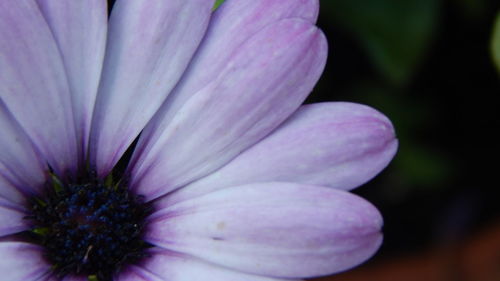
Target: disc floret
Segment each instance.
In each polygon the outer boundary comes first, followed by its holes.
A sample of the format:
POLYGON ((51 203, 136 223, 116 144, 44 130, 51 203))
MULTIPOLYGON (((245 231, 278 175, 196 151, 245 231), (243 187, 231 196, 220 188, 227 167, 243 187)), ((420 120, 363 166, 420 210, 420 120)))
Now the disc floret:
POLYGON ((144 203, 143 197, 132 194, 123 184, 114 184, 110 181, 103 182, 96 179, 87 180, 76 183, 64 183, 56 177, 52 177, 44 197, 34 197, 30 199, 31 215, 27 217, 33 225, 32 235, 44 249, 44 255, 58 276, 74 275, 83 276, 99 281, 112 280, 112 276, 124 265, 137 262, 147 255, 146 249, 150 247, 142 238, 145 228, 145 220, 151 211, 151 207, 144 203))

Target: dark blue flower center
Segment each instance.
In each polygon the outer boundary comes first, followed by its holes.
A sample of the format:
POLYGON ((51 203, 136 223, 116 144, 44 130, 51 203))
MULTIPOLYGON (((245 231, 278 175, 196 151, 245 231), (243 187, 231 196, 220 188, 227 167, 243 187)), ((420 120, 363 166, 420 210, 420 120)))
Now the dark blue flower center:
POLYGON ((112 280, 112 276, 118 272, 124 265, 137 262, 146 256, 146 250, 151 246, 142 239, 145 228, 145 219, 151 211, 151 207, 143 203, 142 197, 131 194, 126 188, 119 185, 107 185, 95 180, 86 183, 74 184, 51 183, 45 198, 31 198, 31 215, 27 218, 32 221, 35 240, 44 247, 46 260, 52 264, 57 275, 61 277, 69 275, 87 276, 91 280, 112 280))

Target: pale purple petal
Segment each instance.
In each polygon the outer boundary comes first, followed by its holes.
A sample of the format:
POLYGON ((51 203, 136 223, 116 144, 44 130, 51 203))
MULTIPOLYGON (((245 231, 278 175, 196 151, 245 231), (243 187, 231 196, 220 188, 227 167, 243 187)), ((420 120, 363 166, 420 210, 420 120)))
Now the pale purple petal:
MULTIPOLYGON (((89 279, 85 276, 67 276, 61 279, 53 274, 48 276, 41 278, 43 279, 35 280, 38 281, 89 281, 89 279)), ((117 280, 120 281, 122 280, 117 280)), ((150 281, 149 279, 148 281, 150 281)))
POLYGON ((227 187, 259 182, 282 181, 328 186, 338 189, 348 190, 359 186, 372 178, 385 168, 396 153, 397 145, 392 124, 386 117, 377 111, 364 105, 341 102, 335 103, 321 103, 302 106, 291 118, 270 135, 237 157, 227 165, 206 177, 183 188, 164 199, 172 203, 181 200, 227 187))
POLYGON ((241 52, 241 48, 248 48, 248 42, 257 33, 267 26, 288 18, 299 18, 314 24, 319 10, 318 0, 292 0, 288 1, 276 0, 235 0, 227 1, 214 13, 205 37, 181 80, 169 97, 142 133, 142 136, 137 147, 138 155, 147 153, 173 119, 176 114, 189 99, 226 71, 228 65, 234 63, 234 56, 241 52), (247 47, 243 47, 246 43, 247 47))
POLYGON ((38 192, 45 180, 45 168, 43 163, 39 158, 31 142, 28 137, 7 109, 0 99, 0 192, 0 196, 12 202, 20 203, 24 201, 23 195, 27 196, 38 192))
POLYGON ((120 273, 116 279, 118 281, 171 281, 169 280, 165 280, 160 278, 160 277, 133 265, 131 265, 121 272, 120 273))
POLYGON ((0 237, 18 232, 29 229, 24 218, 26 214, 23 209, 23 208, 16 204, 14 204, 0 197, 0 237))
POLYGON ((182 75, 206 30, 213 5, 213 0, 173 0, 169 1, 157 0, 141 0, 134 1, 118 0, 114 6, 109 24, 108 42, 101 83, 99 88, 91 131, 90 150, 91 164, 96 166, 99 175, 106 175, 113 167, 127 148, 139 134, 182 75))
POLYGON ((283 278, 299 278, 330 274, 348 269, 368 259, 380 246, 382 238, 380 231, 382 219, 378 211, 369 202, 348 192, 324 187, 286 183, 263 183, 223 189, 191 200, 185 201, 161 210, 151 216, 150 229, 146 235, 145 239, 157 246, 195 256, 225 267, 250 273, 283 278))
POLYGON ((318 0, 290 0, 286 1, 280 0, 233 0, 226 2, 216 10, 210 24, 207 34, 180 84, 176 89, 176 93, 183 95, 189 96, 200 90, 216 77, 223 70, 231 57, 244 42, 268 25, 287 18, 299 18, 314 24, 318 16, 319 6, 318 0))
MULTIPOLYGON (((291 0, 287 1, 279 0, 234 0, 227 1, 214 13, 205 37, 185 74, 174 92, 176 105, 184 103, 188 98, 200 90, 219 75, 234 54, 247 40, 268 25, 287 18, 299 18, 315 24, 319 9, 318 0, 291 0)), ((176 107, 170 99, 167 103, 168 110, 176 111, 176 107)))
POLYGON ((17 186, 12 184, 11 181, 3 174, 9 173, 9 172, 0 161, 0 198, 2 198, 12 203, 20 205, 25 202, 24 199, 25 199, 25 195, 19 189, 17 186))
MULTIPOLYGON (((267 277, 248 274, 228 269, 177 253, 169 252, 161 249, 157 249, 152 252, 152 257, 147 259, 139 266, 134 266, 131 270, 124 272, 121 276, 127 276, 126 280, 137 280, 126 275, 141 276, 145 276, 144 280, 186 281, 205 281, 209 280, 220 281, 285 281, 282 279, 278 279, 267 277)), ((123 281, 121 277, 117 279, 123 281)), ((286 279, 289 281, 295 280, 286 279)))
POLYGON ((103 62, 106 41, 107 19, 107 1, 101 0, 69 1, 37 0, 40 8, 51 29, 60 51, 68 77, 71 94, 78 145, 81 161, 83 161, 87 147, 92 115, 103 62))
POLYGON ((185 103, 154 144, 146 152, 140 148, 131 171, 131 186, 150 199, 160 196, 171 190, 207 174, 220 167, 273 130, 298 108, 318 80, 325 64, 327 52, 326 40, 322 32, 308 22, 298 19, 287 19, 268 26, 244 44, 233 57, 219 77, 200 91, 185 103))
POLYGON ((0 242, 0 271, 2 280, 15 281, 29 281, 38 280, 45 276, 50 269, 50 266, 45 261, 42 256, 42 249, 38 246, 32 244, 20 242, 0 242))
POLYGON ((55 171, 62 175, 66 172, 74 172, 76 168, 77 157, 76 140, 71 101, 68 85, 63 63, 58 48, 51 32, 35 1, 0 1, 0 99, 25 131, 45 159, 55 171))

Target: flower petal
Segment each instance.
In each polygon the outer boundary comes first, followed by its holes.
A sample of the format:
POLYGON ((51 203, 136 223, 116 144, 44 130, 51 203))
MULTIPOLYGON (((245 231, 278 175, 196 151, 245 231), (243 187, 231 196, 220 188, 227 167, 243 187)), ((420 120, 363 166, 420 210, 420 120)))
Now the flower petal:
POLYGON ((24 218, 26 215, 21 208, 17 205, 11 203, 4 199, 0 197, 0 237, 11 234, 16 233, 28 229, 28 227, 24 218))
POLYGON ((72 99, 73 110, 79 151, 81 161, 85 160, 85 154, 87 147, 91 120, 102 67, 106 42, 107 18, 107 1, 100 0, 70 1, 37 0, 39 7, 51 29, 62 56, 64 65, 67 73, 72 99))
POLYGON ((140 147, 136 151, 137 158, 131 170, 131 186, 150 199, 160 196, 180 186, 207 174, 220 167, 273 130, 298 108, 318 80, 325 64, 327 52, 326 40, 321 32, 308 22, 298 19, 287 19, 269 26, 260 32, 238 50, 219 77, 192 97, 182 106, 168 126, 148 148, 140 147))
POLYGON ((0 161, 0 198, 12 203, 20 205, 25 202, 24 200, 24 196, 17 186, 13 185, 6 177, 4 174, 9 172, 4 166, 0 161))
POLYGON ((277 0, 234 0, 232 1, 227 1, 220 7, 215 12, 206 35, 198 51, 179 86, 177 87, 176 92, 181 92, 185 95, 192 95, 201 89, 218 76, 219 73, 224 70, 226 64, 237 49, 247 40, 268 25, 283 19, 292 18, 299 18, 314 24, 317 18, 319 10, 319 5, 318 0, 291 0, 287 1, 277 0))
POLYGON ((71 101, 66 75, 60 54, 52 34, 35 1, 0 1, 0 99, 32 140, 37 149, 54 170, 62 175, 66 172, 75 172, 77 159, 76 140, 71 101))
POLYGON ((0 102, 0 194, 0 198, 4 198, 12 202, 20 203, 24 202, 24 196, 28 196, 38 192, 45 180, 44 166, 28 137, 7 109, 1 99, 0 102))
POLYGON ((14 281, 26 281, 37 280, 45 275, 50 270, 50 266, 45 261, 42 256, 42 252, 41 248, 33 244, 18 242, 0 242, 0 270, 3 280, 14 281))
POLYGON ((394 134, 394 129, 389 119, 377 111, 364 105, 342 102, 305 105, 301 107, 292 117, 273 133, 235 158, 232 162, 208 176, 181 189, 164 199, 172 203, 227 187, 259 182, 284 181, 327 186, 347 190, 357 187, 371 179, 386 167, 397 151, 397 141, 394 134))
MULTIPOLYGON (((54 274, 50 275, 49 275, 41 279, 35 280, 38 281, 86 281, 90 280, 86 277, 84 276, 68 276, 61 278, 54 274)), ((149 281, 151 280, 146 280, 149 281)), ((121 281, 120 279, 119 281, 121 281)))
MULTIPOLYGON (((235 0, 231 1, 226 1, 222 6, 217 9, 212 18, 208 29, 204 39, 179 85, 176 88, 174 93, 183 97, 175 97, 182 99, 184 103, 189 97, 197 92, 213 80, 225 69, 227 64, 243 43, 268 25, 275 23, 283 19, 292 18, 299 18, 314 24, 318 16, 319 6, 318 0, 291 0, 287 1, 277 0, 235 0)), ((169 106, 169 110, 175 110, 176 107, 169 106)))
POLYGON ((137 136, 161 104, 182 75, 206 30, 214 1, 200 0, 173 0, 169 1, 155 0, 145 0, 135 1, 117 0, 114 6, 109 24, 109 33, 103 72, 92 125, 90 151, 92 164, 96 164, 99 175, 106 175, 137 136))
MULTIPOLYGON (((144 280, 186 281, 204 281, 208 280, 227 281, 285 281, 282 279, 278 279, 248 274, 228 269, 204 262, 191 257, 158 249, 153 252, 153 256, 145 261, 140 267, 133 267, 133 274, 143 276, 156 276, 153 278, 144 278, 144 280)), ((138 280, 133 278, 125 280, 138 280)), ((128 272, 123 275, 130 275, 128 272)), ((287 281, 294 281, 288 278, 287 281)), ((120 277, 118 280, 123 281, 120 277)))
POLYGON ((121 281, 171 281, 162 279, 158 276, 155 275, 136 266, 132 265, 131 265, 121 272, 119 274, 116 280, 121 281))
POLYGON ((234 0, 225 2, 222 6, 218 8, 211 19, 206 35, 182 78, 167 100, 162 106, 156 116, 142 134, 141 142, 145 140, 156 139, 155 133, 164 130, 180 107, 191 97, 217 77, 225 68, 239 48, 250 38, 267 26, 287 18, 299 18, 315 24, 319 10, 319 0, 291 0, 287 1, 277 0, 234 0))
POLYGON ((225 267, 249 273, 282 278, 299 278, 330 274, 348 269, 366 260, 378 249, 382 239, 380 231, 382 219, 376 208, 366 201, 345 191, 322 187, 285 183, 263 183, 224 189, 162 209, 151 216, 150 229, 144 239, 157 246, 195 256, 225 267))

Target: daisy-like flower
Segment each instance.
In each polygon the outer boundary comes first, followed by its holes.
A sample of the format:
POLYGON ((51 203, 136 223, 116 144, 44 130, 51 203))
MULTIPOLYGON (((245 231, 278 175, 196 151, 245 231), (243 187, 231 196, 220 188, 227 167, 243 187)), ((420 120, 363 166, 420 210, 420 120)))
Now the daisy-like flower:
POLYGON ((390 120, 367 106, 349 103, 325 103, 300 106, 319 78, 327 57, 326 39, 315 23, 318 12, 318 0, 228 0, 213 13, 213 0, 117 0, 108 21, 106 0, 1 0, 0 10, 0 279, 11 281, 97 280, 194 281, 267 281, 292 280, 330 274, 350 268, 369 258, 380 246, 382 218, 374 206, 347 191, 368 181, 387 165, 395 153, 397 143, 390 120))

